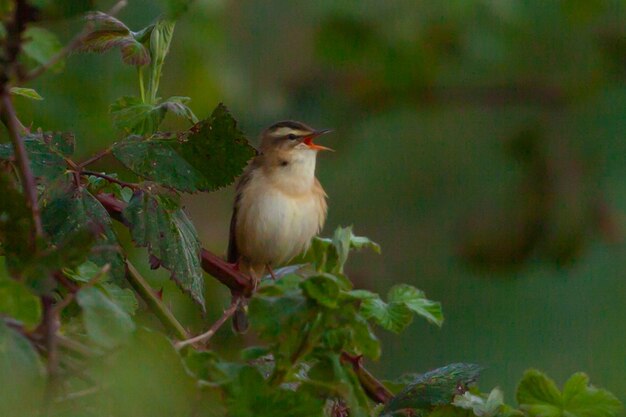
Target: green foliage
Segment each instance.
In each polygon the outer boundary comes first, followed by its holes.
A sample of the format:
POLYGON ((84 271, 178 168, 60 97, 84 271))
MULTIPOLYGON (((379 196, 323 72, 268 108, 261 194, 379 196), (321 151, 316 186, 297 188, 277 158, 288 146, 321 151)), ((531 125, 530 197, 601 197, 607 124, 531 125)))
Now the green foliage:
POLYGON ((203 275, 200 263, 200 245, 195 228, 182 209, 177 199, 164 195, 154 195, 148 192, 138 191, 133 196, 123 214, 130 224, 131 235, 136 245, 147 247, 151 256, 157 258, 162 266, 170 270, 172 279, 204 309, 204 290, 203 275))
POLYGON ((521 408, 528 416, 535 417, 541 416, 550 417, 582 417, 589 416, 606 417, 616 415, 622 408, 622 404, 614 395, 607 391, 590 385, 588 376, 583 373, 576 373, 566 382, 561 393, 553 381, 544 374, 536 370, 527 370, 518 387, 516 396, 521 408))
POLYGON ((113 153, 122 163, 137 174, 147 179, 155 181, 164 186, 186 192, 213 191, 229 184, 242 172, 247 162, 253 155, 254 151, 241 132, 237 129, 235 120, 221 103, 213 112, 210 117, 177 137, 156 135, 147 139, 131 137, 115 145, 113 153))
MULTIPOLYGON (((147 248, 151 268, 165 267, 182 290, 204 308, 204 286, 200 243, 194 226, 181 207, 179 192, 209 192, 231 184, 255 153, 224 104, 219 104, 208 118, 199 122, 183 96, 157 97, 164 63, 174 36, 174 18, 189 6, 187 0, 162 0, 166 16, 136 33, 118 19, 96 11, 86 15, 90 29, 78 50, 101 53, 119 47, 124 63, 137 67, 140 97, 121 97, 110 108, 115 127, 129 136, 108 149, 131 172, 151 182, 125 183, 114 173, 99 176, 83 169, 97 157, 81 165, 73 161, 74 137, 68 133, 28 133, 22 137, 36 183, 44 234, 35 237, 33 216, 24 197, 26 184, 19 184, 13 173, 18 169, 12 144, 0 144, 0 240, 9 276, 0 281, 0 415, 26 416, 151 417, 262 416, 378 416, 541 417, 613 417, 622 409, 619 401, 607 391, 593 387, 585 374, 574 374, 560 391, 546 375, 528 370, 517 391, 519 409, 505 404, 500 389, 482 394, 475 385, 480 371, 479 365, 455 363, 421 374, 408 374, 385 387, 363 367, 364 360, 379 360, 382 347, 374 331, 379 327, 399 334, 418 316, 439 327, 443 324, 442 306, 411 285, 393 284, 384 302, 379 294, 355 288, 346 271, 350 253, 367 247, 380 254, 380 246, 367 238, 354 235, 351 227, 337 229, 331 238, 315 238, 308 251, 279 273, 280 279, 233 292, 233 299, 247 304, 256 345, 242 350, 240 361, 230 362, 197 343, 173 341, 163 335, 154 318, 178 330, 178 338, 185 338, 187 323, 181 326, 161 298, 125 259, 130 251, 113 230, 112 217, 128 228, 134 244, 147 248), (158 129, 168 111, 195 124, 183 132, 162 133, 158 129), (50 385, 44 396, 46 376, 41 362, 47 355, 50 385), (137 302, 135 290, 154 314, 137 302), (54 310, 41 310, 53 298, 54 310), (147 68, 148 86, 144 89, 144 72, 147 68)), ((406 48, 394 41, 395 33, 383 42, 376 35, 378 28, 354 16, 344 16, 325 23, 319 38, 335 34, 342 41, 322 55, 349 71, 351 62, 382 61, 372 74, 392 92, 425 86, 436 78, 420 61, 459 41, 454 34, 442 33, 448 41, 432 39, 432 50, 406 48), (392 78, 390 68, 398 62, 410 63, 404 77, 392 78)), ((52 32, 30 25, 24 34, 23 55, 38 65, 46 64, 61 48, 52 32)), ((70 16, 93 5, 91 1, 30 0, 42 18, 70 16)), ((10 94, 42 99, 35 90, 12 86, 10 94)), ((1 2, 0 11, 12 11, 13 3, 1 2)))

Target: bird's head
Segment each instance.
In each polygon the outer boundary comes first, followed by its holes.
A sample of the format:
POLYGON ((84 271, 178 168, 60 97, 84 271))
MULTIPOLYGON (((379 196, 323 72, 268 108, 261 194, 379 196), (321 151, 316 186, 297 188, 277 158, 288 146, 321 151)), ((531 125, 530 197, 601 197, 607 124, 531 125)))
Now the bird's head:
POLYGON ((314 143, 314 139, 331 131, 327 129, 321 130, 317 130, 303 123, 295 121, 282 121, 276 123, 264 130, 261 136, 261 152, 265 154, 273 152, 287 153, 298 152, 305 152, 327 150, 333 150, 331 149, 314 143))

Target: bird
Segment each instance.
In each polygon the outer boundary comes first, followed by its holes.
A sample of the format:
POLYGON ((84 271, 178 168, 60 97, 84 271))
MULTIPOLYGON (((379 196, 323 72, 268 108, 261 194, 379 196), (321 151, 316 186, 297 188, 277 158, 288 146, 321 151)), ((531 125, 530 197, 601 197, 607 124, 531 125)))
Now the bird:
MULTIPOLYGON (((284 264, 299 254, 307 250, 313 237, 322 230, 327 214, 327 195, 315 175, 317 155, 319 151, 333 150, 314 143, 315 139, 332 131, 328 129, 317 130, 302 122, 287 120, 275 123, 263 130, 258 155, 251 160, 237 182, 230 227, 227 261, 249 275, 256 285, 267 271, 274 278, 273 268, 284 264)), ((248 327, 244 304, 233 317, 233 326, 236 331, 243 331, 248 327)))

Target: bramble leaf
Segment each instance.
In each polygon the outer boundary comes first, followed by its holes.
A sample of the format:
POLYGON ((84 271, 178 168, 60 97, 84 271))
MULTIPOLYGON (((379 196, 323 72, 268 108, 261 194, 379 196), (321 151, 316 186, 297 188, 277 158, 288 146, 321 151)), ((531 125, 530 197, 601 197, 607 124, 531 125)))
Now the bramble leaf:
POLYGON ((243 170, 248 160, 254 155, 254 151, 241 132, 237 129, 235 120, 221 103, 213 112, 210 118, 200 122, 179 139, 155 137, 144 140, 135 137, 118 143, 114 146, 113 153, 124 165, 142 177, 155 181, 164 186, 186 192, 212 191, 230 184, 243 170))
POLYGON ((193 123, 197 123, 198 119, 192 111, 186 104, 190 99, 187 97, 171 97, 159 104, 154 104, 143 103, 140 98, 126 96, 118 99, 111 105, 110 110, 114 123, 115 127, 128 133, 133 133, 141 135, 155 133, 168 111, 185 118, 193 123))
POLYGON ((40 407, 43 403, 46 379, 41 361, 28 339, 6 325, 3 320, 0 320, 0 387, 0 416, 32 416, 39 415, 40 407))
POLYGON ((411 376, 405 388, 400 391, 397 395, 388 402, 384 409, 384 413, 390 413, 394 411, 408 408, 415 409, 428 409, 433 406, 450 404, 454 396, 464 394, 467 390, 469 385, 475 382, 478 378, 481 368, 476 364, 454 363, 428 372, 420 375, 411 376))
POLYGON ((10 279, 4 279, 0 278, 0 315, 5 314, 22 323, 27 329, 32 330, 38 325, 41 319, 41 304, 39 298, 32 294, 23 283, 10 279))
POLYGON ((43 97, 39 95, 39 94, 36 90, 29 88, 11 87, 10 92, 10 94, 24 97, 35 100, 43 100, 43 97))
POLYGON ((113 230, 110 216, 101 204, 84 188, 79 190, 72 184, 65 184, 50 190, 46 200, 46 204, 42 212, 42 220, 44 228, 54 244, 60 244, 66 236, 70 235, 77 230, 98 230, 97 238, 88 257, 94 263, 101 268, 107 263, 111 265, 110 274, 114 282, 123 282, 125 274, 125 264, 121 255, 116 236, 113 230))
POLYGON ((175 200, 163 195, 155 195, 142 191, 138 191, 133 196, 123 215, 129 221, 131 234, 134 241, 138 246, 147 247, 150 255, 159 259, 162 266, 170 270, 172 279, 204 309, 204 291, 203 274, 200 261, 200 244, 194 226, 175 200))
POLYGON ((315 300, 321 305, 331 308, 338 308, 338 299, 340 291, 340 287, 337 281, 337 278, 330 274, 321 274, 309 278, 301 283, 301 288, 308 297, 315 300))
POLYGON ((94 287, 87 287, 79 290, 77 294, 76 299, 83 311, 83 320, 88 335, 90 339, 99 345, 109 349, 116 347, 128 341, 135 329, 135 325, 128 313, 101 290, 94 287))
POLYGON ((404 284, 393 286, 388 294, 388 301, 391 303, 395 302, 399 303, 403 303, 413 312, 425 318, 430 322, 440 327, 443 323, 443 315, 440 302, 432 301, 426 298, 424 292, 412 286, 404 284))
POLYGON ((399 333, 407 327, 411 323, 413 316, 411 311, 404 303, 396 302, 385 303, 380 297, 376 296, 377 297, 364 299, 361 305, 361 312, 365 318, 371 319, 377 324, 386 329, 395 333, 399 333))
POLYGON ((554 382, 543 373, 536 370, 527 370, 524 375, 518 387, 516 396, 521 409, 532 417, 611 417, 617 415, 622 408, 621 402, 612 394, 605 390, 596 388, 589 384, 589 378, 583 373, 574 374, 566 383, 561 393, 554 382))
MULTIPOLYGON (((35 133, 27 135, 23 137, 24 145, 28 154, 33 175, 45 181, 50 182, 67 171, 67 165, 63 157, 73 154, 74 148, 74 136, 68 133, 54 132, 47 132, 45 133, 35 133)), ((0 159, 8 160, 12 158, 14 154, 12 145, 8 143, 4 144, 0 144, 0 159)))
MULTIPOLYGON (((33 60, 39 65, 47 64, 50 59, 62 49, 62 45, 56 35, 48 30, 40 27, 31 26, 24 31, 23 38, 26 42, 22 45, 22 49, 25 55, 33 60)), ((64 62, 62 59, 50 68, 53 72, 58 72, 62 70, 64 66, 64 62)))

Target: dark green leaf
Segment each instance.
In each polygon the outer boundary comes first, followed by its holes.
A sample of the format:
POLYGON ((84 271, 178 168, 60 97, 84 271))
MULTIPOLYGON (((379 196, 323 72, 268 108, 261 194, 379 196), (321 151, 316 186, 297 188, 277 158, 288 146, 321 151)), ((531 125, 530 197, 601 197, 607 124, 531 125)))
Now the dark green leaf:
POLYGON ((0 316, 6 315, 22 323, 27 329, 32 330, 40 323, 41 317, 41 304, 39 298, 32 294, 24 284, 11 279, 4 278, 0 278, 0 316))
POLYGON ((203 274, 200 262, 200 245, 194 226, 176 202, 171 198, 161 195, 153 195, 139 190, 133 196, 123 214, 130 224, 131 236, 137 245, 147 247, 149 254, 159 259, 162 266, 170 270, 172 279, 199 304, 204 308, 203 281, 203 274))
POLYGON ((454 396, 464 394, 467 390, 468 385, 477 381, 481 368, 477 365, 473 364, 455 363, 428 372, 424 374, 411 377, 405 388, 394 397, 386 406, 383 412, 388 413, 406 408, 421 409, 429 409, 433 406, 450 404, 454 396))
MULTIPOLYGON (((110 273, 114 282, 123 282, 125 274, 125 264, 120 252, 116 236, 112 228, 111 218, 104 207, 85 189, 78 190, 71 184, 64 184, 51 190, 46 199, 46 204, 42 212, 42 220, 44 228, 54 244, 61 244, 65 238, 80 230, 98 230, 98 237, 88 257, 91 261, 101 268, 108 263, 111 267, 110 273)), ((72 269, 73 265, 62 265, 72 269)))
MULTIPOLYGON (((22 46, 23 53, 40 65, 45 64, 56 54, 61 50, 62 46, 56 35, 46 29, 38 27, 31 26, 23 33, 23 38, 26 42, 22 46)), ((63 69, 64 65, 64 61, 60 61, 52 66, 51 70, 57 72, 63 69)))
POLYGON ((412 286, 404 284, 400 284, 391 288, 388 295, 388 301, 391 303, 395 302, 399 303, 403 303, 413 312, 425 318, 432 323, 440 327, 443 323, 443 315, 440 303, 432 301, 426 298, 424 293, 420 290, 412 286))
POLYGON ((212 191, 229 184, 242 172, 247 162, 254 154, 254 150, 249 144, 224 106, 220 104, 214 111, 211 117, 195 126, 179 139, 168 139, 152 138, 144 141, 135 138, 117 143, 112 152, 123 164, 139 175, 168 187, 187 192, 212 191))
POLYGON ((43 99, 36 90, 29 88, 11 87, 10 92, 10 94, 24 97, 35 100, 43 100, 43 99))
MULTIPOLYGON (((29 134, 23 138, 25 147, 29 157, 31 169, 35 176, 48 182, 65 173, 67 169, 67 165, 63 157, 71 155, 74 149, 74 139, 73 135, 59 132, 41 133, 29 134)), ((14 154, 13 149, 11 144, 0 144, 0 159, 8 160, 12 158, 14 154)))
POLYGON ((0 388, 0 415, 7 416, 33 417, 38 416, 44 399, 45 381, 44 370, 38 355, 28 340, 16 331, 5 325, 4 321, 0 319, 0 388))
POLYGON ((106 348, 113 348, 128 341, 135 330, 135 325, 126 311, 125 311, 100 289, 92 287, 89 287, 80 289, 77 294, 76 299, 83 311, 83 321, 89 337, 96 343, 106 348))

